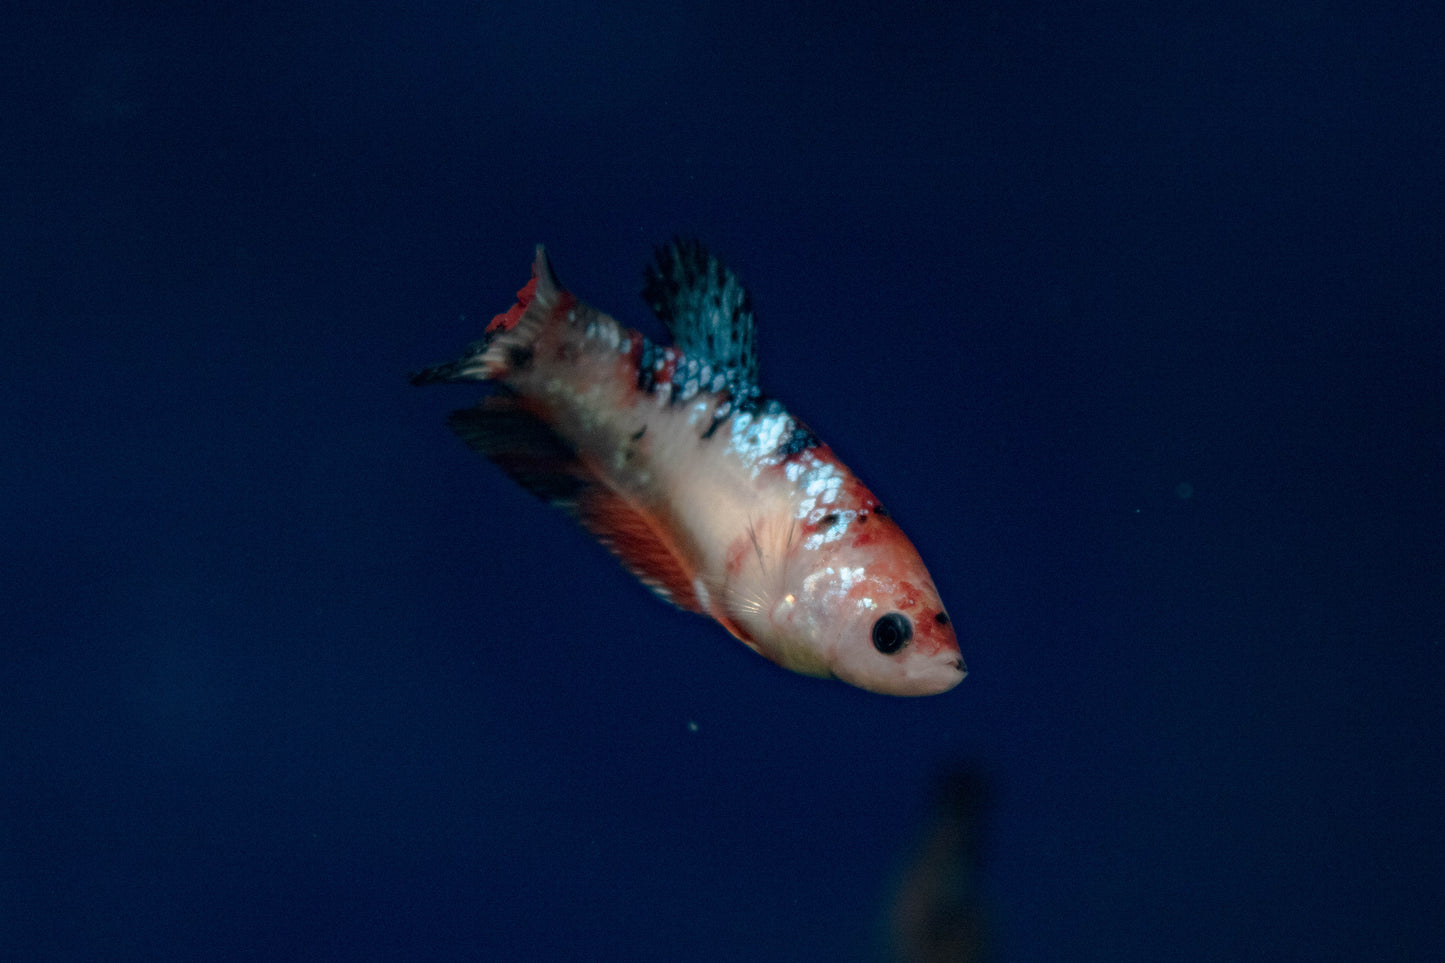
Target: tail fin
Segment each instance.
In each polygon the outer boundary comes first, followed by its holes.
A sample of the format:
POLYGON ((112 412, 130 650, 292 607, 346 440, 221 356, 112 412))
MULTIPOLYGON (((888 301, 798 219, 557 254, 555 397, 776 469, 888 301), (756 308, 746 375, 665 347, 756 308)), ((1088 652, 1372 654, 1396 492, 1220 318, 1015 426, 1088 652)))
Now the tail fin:
POLYGON ((517 294, 517 301, 510 309, 495 316, 485 330, 483 338, 469 347, 463 357, 455 361, 431 366, 410 375, 411 384, 418 386, 463 381, 501 380, 513 368, 524 364, 531 354, 531 347, 542 327, 558 307, 565 307, 572 297, 559 286, 542 246, 538 244, 531 279, 517 294))

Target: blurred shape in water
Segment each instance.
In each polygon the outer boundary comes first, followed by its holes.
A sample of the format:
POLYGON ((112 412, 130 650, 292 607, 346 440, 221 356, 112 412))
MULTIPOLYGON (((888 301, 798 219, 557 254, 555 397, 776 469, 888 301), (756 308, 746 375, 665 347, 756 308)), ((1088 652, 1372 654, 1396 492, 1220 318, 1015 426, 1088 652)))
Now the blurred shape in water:
POLYGON ((919 840, 905 868, 889 907, 889 959, 897 963, 975 963, 990 958, 989 929, 982 889, 982 857, 985 823, 991 796, 989 782, 981 767, 966 763, 943 770, 935 782, 933 808, 919 840))

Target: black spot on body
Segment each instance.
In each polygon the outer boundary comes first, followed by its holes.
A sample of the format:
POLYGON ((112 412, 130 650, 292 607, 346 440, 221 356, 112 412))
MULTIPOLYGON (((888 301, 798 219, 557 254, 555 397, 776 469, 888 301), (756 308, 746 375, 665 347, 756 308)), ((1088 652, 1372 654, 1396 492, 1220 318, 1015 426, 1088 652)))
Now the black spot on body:
POLYGON ((950 619, 945 612, 939 611, 935 616, 936 623, 941 626, 946 626, 950 623, 950 619))
POLYGON ((723 399, 714 412, 711 422, 701 437, 707 439, 711 438, 720 426, 726 422, 733 412, 733 405, 731 397, 723 399))
POLYGON ((534 355, 533 349, 529 346, 510 346, 507 350, 508 362, 512 370, 517 371, 525 370, 532 362, 534 355))
POLYGON ((820 441, 810 430, 803 426, 795 423, 792 429, 776 451, 781 458, 791 458, 818 445, 820 441))
POLYGON ((754 385, 740 378, 738 372, 731 371, 727 373, 727 387, 719 393, 719 401, 708 428, 702 433, 701 438, 706 439, 712 437, 719 427, 734 415, 740 412, 751 415, 763 410, 767 413, 781 410, 781 405, 775 401, 765 400, 754 385))

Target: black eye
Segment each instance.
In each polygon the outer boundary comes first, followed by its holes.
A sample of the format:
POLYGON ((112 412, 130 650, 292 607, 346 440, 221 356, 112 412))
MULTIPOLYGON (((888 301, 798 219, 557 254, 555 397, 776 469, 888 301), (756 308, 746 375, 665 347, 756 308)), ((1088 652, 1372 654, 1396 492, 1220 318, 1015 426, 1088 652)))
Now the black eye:
POLYGON ((891 612, 879 618, 874 624, 872 630, 872 640, 876 649, 883 654, 893 654, 900 650, 911 638, 912 634, 911 624, 907 617, 897 612, 891 612))

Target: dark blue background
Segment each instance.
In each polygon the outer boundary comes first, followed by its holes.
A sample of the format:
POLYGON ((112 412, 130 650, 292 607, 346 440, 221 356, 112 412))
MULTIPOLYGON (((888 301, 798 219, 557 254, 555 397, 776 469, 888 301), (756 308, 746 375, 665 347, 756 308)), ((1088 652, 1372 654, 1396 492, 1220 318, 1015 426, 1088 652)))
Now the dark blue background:
POLYGON ((1000 960, 1435 959, 1445 954, 1445 549, 1445 253, 1445 29, 1430 4, 990 3, 384 3, 360 4, 20 4, 0 24, 3 417, 0 421, 0 957, 7 959, 325 959, 868 960, 938 765, 980 759, 996 787, 985 881, 1000 960), (960 628, 971 677, 947 697, 898 701, 780 672, 698 618, 662 606, 580 533, 464 449, 442 423, 476 391, 409 388, 406 371, 455 356, 526 279, 533 243, 547 242, 564 284, 629 323, 641 323, 640 270, 654 242, 697 234, 745 277, 760 315, 764 381, 874 486, 920 546, 960 628))

